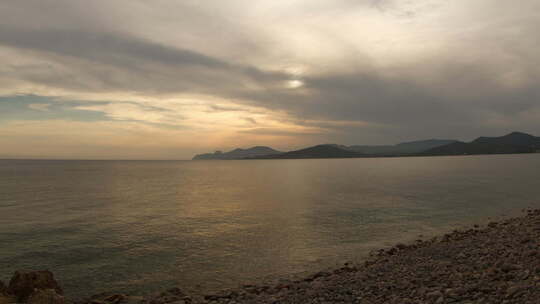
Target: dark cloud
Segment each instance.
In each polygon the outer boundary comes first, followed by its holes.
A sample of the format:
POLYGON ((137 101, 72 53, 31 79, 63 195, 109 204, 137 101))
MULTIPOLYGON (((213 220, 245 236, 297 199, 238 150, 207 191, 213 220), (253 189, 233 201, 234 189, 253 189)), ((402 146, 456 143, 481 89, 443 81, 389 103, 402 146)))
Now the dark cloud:
POLYGON ((104 120, 104 114, 96 112, 80 111, 73 108, 79 103, 73 101, 67 102, 63 102, 47 97, 28 95, 19 96, 0 97, 0 122, 13 121, 23 119, 44 121, 54 119, 62 119, 82 121, 95 121, 104 120))
POLYGON ((214 58, 188 50, 176 49, 124 35, 68 30, 33 30, 18 28, 1 27, 0 32, 0 40, 3 45, 26 49, 53 53, 59 55, 69 56, 107 64, 131 66, 136 66, 132 59, 141 59, 162 64, 169 64, 181 67, 197 66, 215 69, 229 69, 231 66, 214 58))
POLYGON ((257 121, 253 118, 249 117, 244 117, 244 120, 251 124, 256 125, 257 125, 257 121))
MULTIPOLYGON (((126 89, 159 93, 191 91, 211 91, 215 88, 243 89, 244 82, 255 82, 261 85, 273 85, 288 78, 282 73, 266 72, 251 66, 244 66, 230 63, 189 50, 170 47, 126 35, 66 30, 31 30, 18 28, 0 27, 0 45, 41 53, 57 56, 51 60, 56 60, 65 65, 76 64, 85 68, 76 71, 93 81, 83 81, 89 85, 88 89, 94 90, 100 87, 104 90, 126 89)), ((36 74, 29 70, 25 77, 32 81, 63 87, 73 82, 71 73, 36 74)), ((77 84, 73 86, 85 89, 84 84, 77 84)))
POLYGON ((325 136, 327 132, 321 131, 303 131, 285 130, 277 128, 251 128, 253 129, 248 129, 240 131, 240 133, 260 135, 281 136, 316 136, 320 137, 321 136, 325 136))

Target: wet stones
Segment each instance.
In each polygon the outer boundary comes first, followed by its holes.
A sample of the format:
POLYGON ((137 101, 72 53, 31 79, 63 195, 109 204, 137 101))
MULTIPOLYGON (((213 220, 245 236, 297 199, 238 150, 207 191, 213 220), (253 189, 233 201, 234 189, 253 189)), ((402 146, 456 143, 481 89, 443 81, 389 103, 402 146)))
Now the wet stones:
POLYGON ((126 304, 139 304, 144 302, 144 297, 140 296, 130 296, 123 294, 117 294, 101 293, 103 294, 94 295, 89 299, 82 302, 88 304, 121 304, 119 303, 126 304))
POLYGON ((337 269, 324 275, 316 274, 298 282, 291 282, 270 290, 259 290, 250 298, 235 297, 227 298, 208 298, 200 303, 326 303, 507 303, 539 303, 540 293, 540 260, 538 256, 540 232, 540 211, 529 211, 527 216, 508 220, 498 223, 492 222, 485 228, 475 225, 475 229, 459 230, 425 241, 416 242, 410 245, 399 244, 389 249, 381 249, 360 265, 337 269), (275 294, 274 289, 280 290, 275 294))

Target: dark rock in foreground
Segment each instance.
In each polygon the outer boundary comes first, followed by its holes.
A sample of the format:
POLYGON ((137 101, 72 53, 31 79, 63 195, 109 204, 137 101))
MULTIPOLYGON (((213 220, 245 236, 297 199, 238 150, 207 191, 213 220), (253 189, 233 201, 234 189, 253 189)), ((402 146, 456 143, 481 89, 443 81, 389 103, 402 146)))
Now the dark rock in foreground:
POLYGON ((54 278, 53 273, 49 271, 45 270, 43 271, 23 272, 17 271, 13 276, 10 281, 8 291, 9 294, 16 296, 18 302, 25 302, 32 293, 37 289, 53 289, 57 293, 62 296, 63 292, 61 288, 54 278))
POLYGON ((8 288, 0 281, 0 304, 17 303, 46 304, 64 304, 63 290, 55 279, 53 273, 46 270, 41 271, 24 272, 16 271, 11 279, 8 288))
POLYGON ((30 304, 63 304, 66 302, 63 296, 59 295, 56 291, 55 289, 36 289, 28 298, 27 303, 30 304))
POLYGON ((3 282, 1 280, 0 283, 0 295, 6 295, 7 293, 7 288, 3 282))

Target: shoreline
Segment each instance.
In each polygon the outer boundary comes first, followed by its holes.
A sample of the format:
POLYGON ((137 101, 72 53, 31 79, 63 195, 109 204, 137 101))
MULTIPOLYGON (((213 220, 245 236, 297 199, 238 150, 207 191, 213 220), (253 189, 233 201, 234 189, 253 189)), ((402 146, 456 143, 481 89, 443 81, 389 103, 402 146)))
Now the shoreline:
POLYGON ((432 155, 413 154, 393 155, 367 155, 356 157, 320 157, 316 158, 312 157, 300 158, 250 158, 228 159, 86 159, 82 158, 64 159, 42 158, 0 158, 0 161, 56 161, 60 162, 71 161, 94 162, 104 161, 107 162, 171 162, 183 161, 181 162, 195 161, 199 162, 204 161, 234 161, 257 160, 315 160, 338 159, 362 159, 385 158, 396 158, 419 157, 438 157, 485 156, 516 155, 535 155, 540 154, 540 150, 535 152, 526 152, 504 153, 494 153, 472 154, 454 154, 432 155))
POLYGON ((28 293, 21 299, 11 285, 0 283, 0 304, 12 303, 17 297, 17 303, 24 302, 35 304, 60 304, 72 302, 78 304, 139 304, 260 303, 471 303, 537 303, 540 298, 540 209, 527 209, 525 215, 510 218, 465 230, 457 230, 425 240, 417 240, 408 244, 399 244, 373 253, 361 263, 346 263, 343 267, 326 271, 321 271, 301 279, 280 280, 276 285, 246 285, 207 295, 187 295, 179 287, 146 296, 117 294, 109 292, 84 299, 68 299, 63 297, 60 286, 51 276, 40 281, 47 282, 44 286, 33 286, 34 294, 28 293))

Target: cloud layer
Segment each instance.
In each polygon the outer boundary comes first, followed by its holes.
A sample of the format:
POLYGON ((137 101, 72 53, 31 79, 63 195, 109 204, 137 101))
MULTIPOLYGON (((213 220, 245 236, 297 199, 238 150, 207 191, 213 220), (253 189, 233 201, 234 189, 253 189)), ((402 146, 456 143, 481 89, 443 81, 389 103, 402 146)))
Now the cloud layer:
POLYGON ((540 134, 540 39, 536 32, 540 25, 540 2, 532 0, 521 1, 519 6, 492 0, 468 1, 394 1, 300 0, 203 2, 199 1, 76 1, 26 0, 0 2, 0 56, 6 59, 0 67, 0 145, 10 148, 0 152, 0 157, 137 158, 179 159, 208 150, 267 144, 284 150, 314 143, 377 144, 432 137, 467 139, 479 135, 497 135, 514 130, 540 134), (79 129, 79 136, 71 136, 66 129, 79 129))

